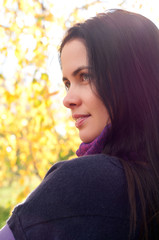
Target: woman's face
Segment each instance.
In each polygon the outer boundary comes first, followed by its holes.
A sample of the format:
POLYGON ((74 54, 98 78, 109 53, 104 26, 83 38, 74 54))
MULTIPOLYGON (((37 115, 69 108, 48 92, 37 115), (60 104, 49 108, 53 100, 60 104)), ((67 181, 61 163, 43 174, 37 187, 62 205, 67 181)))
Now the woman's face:
POLYGON ((68 91, 66 96, 63 101, 64 106, 71 109, 73 119, 75 120, 75 125, 79 131, 79 135, 81 140, 86 143, 90 142, 96 138, 102 131, 109 121, 109 116, 106 107, 100 99, 95 93, 95 89, 92 90, 93 87, 90 84, 89 80, 91 77, 89 74, 89 69, 87 53, 86 48, 81 39, 75 39, 70 41, 65 44, 62 50, 61 57, 61 61, 63 76, 63 81, 68 91))

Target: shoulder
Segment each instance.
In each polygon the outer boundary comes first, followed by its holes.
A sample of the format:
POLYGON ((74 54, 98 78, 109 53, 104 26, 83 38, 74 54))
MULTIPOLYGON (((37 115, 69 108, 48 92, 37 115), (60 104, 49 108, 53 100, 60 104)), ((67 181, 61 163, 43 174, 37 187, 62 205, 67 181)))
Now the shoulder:
POLYGON ((40 185, 29 197, 26 202, 30 203, 30 201, 34 202, 38 201, 42 206, 46 203, 51 206, 55 205, 59 207, 59 211, 56 210, 56 215, 63 214, 67 212, 70 208, 80 212, 82 209, 78 206, 85 206, 87 210, 91 208, 91 211, 98 211, 102 211, 103 209, 96 206, 105 206, 104 208, 108 210, 112 209, 116 204, 120 204, 120 200, 121 202, 127 201, 127 185, 125 176, 124 171, 119 159, 102 154, 86 156, 74 159, 67 161, 60 162, 54 165, 49 171, 44 179, 40 185), (43 203, 42 201, 41 204, 39 199, 43 199, 43 203), (110 202, 111 206, 107 207, 110 202))
POLYGON ((128 219, 128 208, 127 185, 122 165, 118 159, 102 154, 97 155, 91 155, 57 163, 52 167, 38 188, 30 194, 30 195, 24 203, 15 209, 14 213, 19 216, 21 222, 25 228, 41 222, 46 222, 61 218, 66 218, 76 216, 92 215, 107 216, 115 218, 128 219), (38 213, 40 210, 40 216, 38 213))
POLYGON ((123 194, 127 193, 127 183, 124 170, 122 164, 118 158, 109 156, 104 154, 98 154, 96 155, 91 155, 78 158, 63 162, 60 162, 54 165, 50 170, 46 176, 45 181, 48 182, 52 182, 56 179, 56 184, 61 187, 61 191, 63 188, 63 191, 75 199, 75 197, 79 192, 85 196, 91 199, 91 193, 95 197, 94 202, 98 195, 104 198, 108 201, 115 201, 120 198, 123 194), (90 195, 87 196, 88 191, 90 195))
POLYGON ((74 176, 78 177, 80 174, 84 175, 84 172, 87 172, 86 178, 88 175, 88 173, 93 174, 97 174, 98 172, 99 171, 104 174, 105 177, 107 177, 112 174, 113 174, 114 177, 119 174, 123 175, 123 168, 121 163, 119 159, 115 157, 110 156, 103 154, 95 154, 97 155, 93 155, 85 156, 81 157, 70 160, 59 162, 52 166, 46 175, 45 179, 46 178, 50 177, 56 173, 65 174, 69 174, 70 171, 71 175, 71 179, 74 176), (76 173, 77 174, 72 174, 72 173, 76 173))
POLYGON ((91 155, 78 158, 66 161, 60 162, 56 164, 50 169, 43 181, 48 183, 53 181, 58 185, 62 186, 69 187, 70 191, 73 189, 81 188, 85 189, 86 187, 90 189, 98 185, 102 185, 103 189, 108 189, 110 186, 116 189, 120 190, 126 183, 125 173, 124 172, 123 167, 119 159, 117 158, 102 154, 95 155, 91 155))

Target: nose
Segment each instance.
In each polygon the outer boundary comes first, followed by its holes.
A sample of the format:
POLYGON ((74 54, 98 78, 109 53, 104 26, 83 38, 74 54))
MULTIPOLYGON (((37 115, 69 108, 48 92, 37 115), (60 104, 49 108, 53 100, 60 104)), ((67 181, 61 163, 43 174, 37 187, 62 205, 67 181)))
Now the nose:
POLYGON ((79 93, 80 92, 75 89, 76 88, 70 87, 68 91, 66 96, 64 97, 63 102, 64 106, 71 109, 75 108, 75 107, 80 105, 82 101, 81 100, 79 93))

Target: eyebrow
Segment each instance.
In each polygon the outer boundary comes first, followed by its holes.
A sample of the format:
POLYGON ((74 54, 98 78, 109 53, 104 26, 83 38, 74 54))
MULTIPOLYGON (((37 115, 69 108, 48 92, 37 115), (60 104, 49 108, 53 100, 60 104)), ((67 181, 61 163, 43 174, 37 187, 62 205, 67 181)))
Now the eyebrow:
MULTIPOLYGON (((81 70, 86 69, 91 69, 91 67, 89 66, 82 66, 78 68, 74 71, 73 70, 72 76, 74 76, 75 77, 81 70)), ((61 78, 64 80, 62 81, 68 80, 66 77, 61 78)))

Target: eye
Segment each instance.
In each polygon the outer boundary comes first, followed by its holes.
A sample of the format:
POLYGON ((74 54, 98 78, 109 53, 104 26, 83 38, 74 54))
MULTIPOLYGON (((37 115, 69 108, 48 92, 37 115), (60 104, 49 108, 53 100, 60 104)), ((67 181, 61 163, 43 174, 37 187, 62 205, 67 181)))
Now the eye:
POLYGON ((81 72, 80 77, 82 81, 88 81, 86 82, 90 81, 91 78, 90 74, 86 73, 82 73, 81 72))
POLYGON ((70 81, 66 80, 65 79, 64 83, 66 91, 68 91, 70 87, 70 81))

